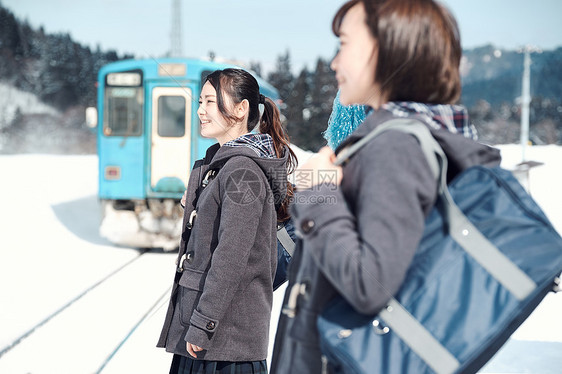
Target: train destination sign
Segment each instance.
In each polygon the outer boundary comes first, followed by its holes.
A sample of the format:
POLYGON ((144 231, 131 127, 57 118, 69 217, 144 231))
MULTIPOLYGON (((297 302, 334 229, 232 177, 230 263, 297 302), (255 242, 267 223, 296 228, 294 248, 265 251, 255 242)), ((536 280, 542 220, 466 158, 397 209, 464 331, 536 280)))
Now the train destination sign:
POLYGON ((107 76, 107 85, 114 86, 140 86, 142 81, 141 73, 131 72, 123 72, 121 73, 109 73, 107 76))

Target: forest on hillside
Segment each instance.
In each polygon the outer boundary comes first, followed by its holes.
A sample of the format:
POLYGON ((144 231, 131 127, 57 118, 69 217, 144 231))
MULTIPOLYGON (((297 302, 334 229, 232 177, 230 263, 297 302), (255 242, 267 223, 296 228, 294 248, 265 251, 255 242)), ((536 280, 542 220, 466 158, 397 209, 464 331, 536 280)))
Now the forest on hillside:
MULTIPOLYGON (((462 95, 460 102, 468 108, 471 120, 478 130, 481 141, 490 144, 519 143, 520 137, 521 108, 520 103, 523 67, 523 54, 517 51, 502 50, 490 45, 464 51, 461 65, 462 95)), ((320 134, 325 130, 337 89, 337 85, 334 74, 329 67, 329 61, 319 58, 314 71, 303 70, 297 75, 292 75, 289 51, 278 57, 276 69, 266 77, 273 85, 279 88, 281 97, 286 105, 283 112, 287 118, 287 127, 296 144, 307 149, 316 150, 326 143, 320 134)), ((562 144, 562 47, 555 50, 532 54, 531 77, 530 132, 530 141, 534 144, 562 144)))

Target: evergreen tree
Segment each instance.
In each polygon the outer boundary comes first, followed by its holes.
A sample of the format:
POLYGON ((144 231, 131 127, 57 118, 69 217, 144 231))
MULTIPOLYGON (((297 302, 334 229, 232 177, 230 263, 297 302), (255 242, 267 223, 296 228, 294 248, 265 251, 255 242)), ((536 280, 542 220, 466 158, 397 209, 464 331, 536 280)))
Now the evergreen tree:
MULTIPOLYGON (((551 52, 544 52, 543 56, 541 56, 542 63, 539 71, 532 73, 535 73, 531 80, 533 91, 546 97, 562 98, 562 68, 561 70, 562 63, 562 46, 556 50, 551 52)), ((532 59, 538 59, 537 55, 532 55, 532 59)))
POLYGON ((14 15, 8 10, 4 8, 0 5, 0 48, 10 50, 14 56, 17 55, 21 55, 22 51, 20 38, 19 31, 19 27, 18 22, 14 15))
MULTIPOLYGON (((102 52, 98 49, 95 53, 73 41, 69 34, 46 34, 42 26, 37 30, 33 30, 27 22, 20 21, 9 11, 0 4, 0 79, 25 91, 32 92, 36 94, 47 103, 64 110, 75 105, 91 106, 95 104, 96 93, 95 86, 98 71, 104 65, 121 59, 115 51, 102 52)), ((131 58, 132 56, 126 55, 122 58, 131 58)))
POLYGON ((249 65, 249 69, 255 73, 258 77, 262 77, 262 70, 260 62, 256 62, 252 61, 249 65))
POLYGON ((316 151, 327 143, 322 136, 322 132, 326 129, 333 105, 333 101, 337 92, 337 82, 335 78, 335 74, 328 65, 330 63, 320 58, 317 60, 316 69, 313 78, 310 93, 310 119, 308 123, 308 128, 306 142, 309 149, 316 151))
POLYGON ((17 21, 11 12, 4 8, 0 5, 0 78, 4 78, 4 81, 12 82, 18 80, 11 77, 16 77, 18 70, 18 65, 16 61, 16 54, 18 53, 19 39, 19 35, 17 31, 17 21))
POLYGON ((310 102, 310 98, 309 91, 310 87, 309 80, 310 80, 309 73, 306 68, 304 68, 294 82, 293 87, 289 96, 287 99, 285 113, 287 130, 291 139, 291 142, 303 148, 308 148, 308 144, 306 144, 307 125, 309 120, 308 109, 310 102))
POLYGON ((276 64, 276 70, 272 71, 268 76, 268 80, 279 92, 281 100, 285 103, 288 98, 292 89, 293 77, 291 70, 290 55, 289 51, 287 50, 284 55, 279 55, 276 64))

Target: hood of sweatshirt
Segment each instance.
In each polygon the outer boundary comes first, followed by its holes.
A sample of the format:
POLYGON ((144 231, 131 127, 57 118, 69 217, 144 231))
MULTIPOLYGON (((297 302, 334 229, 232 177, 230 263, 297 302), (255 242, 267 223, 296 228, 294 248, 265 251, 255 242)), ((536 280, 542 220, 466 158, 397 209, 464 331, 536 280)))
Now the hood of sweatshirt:
POLYGON ((289 153, 287 149, 284 149, 282 157, 278 158, 275 153, 271 136, 267 134, 245 134, 220 146, 218 143, 209 148, 206 155, 205 160, 209 160, 209 169, 219 169, 231 158, 237 156, 244 156, 252 159, 260 168, 264 173, 272 190, 276 207, 284 200, 287 194, 287 164, 289 153))

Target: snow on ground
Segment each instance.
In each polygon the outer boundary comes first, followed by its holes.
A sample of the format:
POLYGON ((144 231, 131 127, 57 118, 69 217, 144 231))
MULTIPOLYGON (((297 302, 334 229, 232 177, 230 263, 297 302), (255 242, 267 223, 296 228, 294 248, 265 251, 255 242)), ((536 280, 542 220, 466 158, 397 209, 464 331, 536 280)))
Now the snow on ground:
MULTIPOLYGON (((99 210, 97 198, 97 156, 14 155, 0 157, 0 167, 4 182, 0 190, 0 225, 2 245, 0 251, 0 374, 125 373, 146 373, 167 372, 172 355, 154 347, 164 318, 169 288, 173 274, 174 254, 152 253, 140 256, 137 250, 114 246, 98 236, 99 210), (49 316, 54 316, 2 356, 2 351, 20 337, 49 316), (124 271, 113 273, 125 265, 124 271), (107 277, 107 281, 91 287, 107 277), (60 308, 75 300, 66 308, 60 308)), ((562 365, 562 322, 562 294, 549 295, 500 352, 483 371, 487 373, 557 373, 562 365)), ((545 163, 530 171, 530 191, 558 230, 562 232, 562 173, 562 146, 536 146, 528 149, 528 159, 545 163)), ((511 168, 521 160, 519 146, 500 146, 506 167, 511 168)), ((272 342, 283 290, 274 293, 274 307, 270 338, 272 342)))
MULTIPOLYGON (((36 155, 0 156, 0 168, 4 176, 0 197, 2 238, 0 269, 0 325, 0 350, 74 298, 103 277, 138 256, 138 250, 115 248, 96 235, 99 219, 99 210, 97 206, 97 160, 96 156, 74 157, 36 155)), ((0 359, 0 373, 74 372, 81 372, 80 367, 71 359, 68 365, 64 363, 69 347, 81 348, 88 352, 84 359, 96 351, 105 352, 95 346, 100 343, 89 330, 96 325, 100 334, 107 330, 100 328, 100 318, 106 309, 119 309, 118 294, 108 294, 103 301, 78 318, 79 324, 74 324, 62 314, 48 323, 0 359), (51 358, 57 359, 58 363, 48 364, 51 358), (50 329, 62 321, 55 332, 50 329)))
MULTIPOLYGON (((175 270, 173 253, 149 253, 139 257, 140 252, 134 249, 114 247, 98 235, 100 209, 97 198, 97 156, 14 155, 0 157, 0 168, 4 176, 0 194, 0 226, 2 242, 0 249, 0 374, 51 373, 55 374, 98 373, 148 373, 167 372, 172 355, 155 347, 164 318, 171 283, 175 270), (19 337, 29 332, 29 336, 18 342, 19 337), (4 353, 14 342, 18 343, 4 353)), ((275 306, 278 315, 283 291, 277 291, 275 306)))

